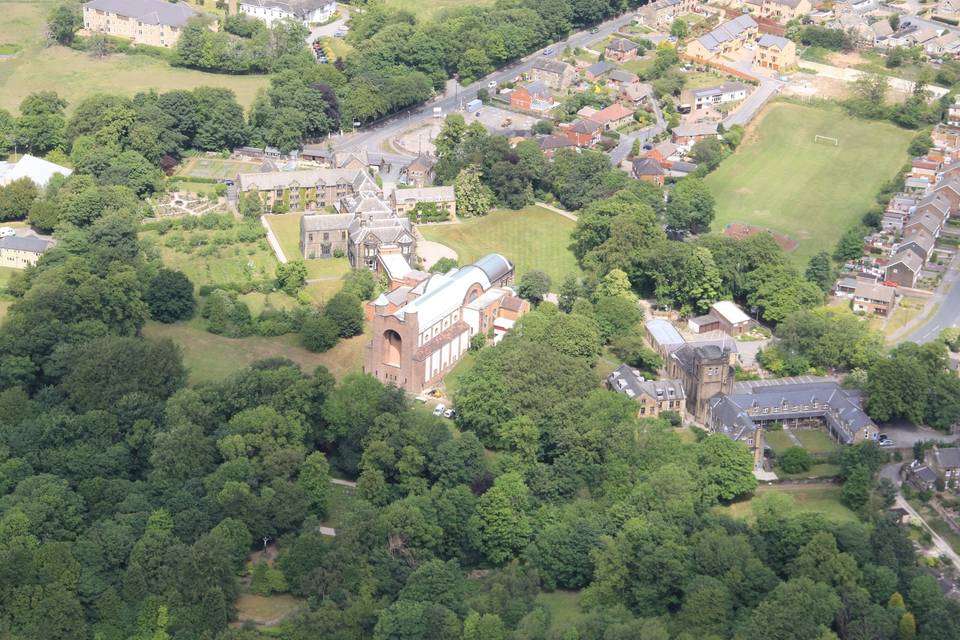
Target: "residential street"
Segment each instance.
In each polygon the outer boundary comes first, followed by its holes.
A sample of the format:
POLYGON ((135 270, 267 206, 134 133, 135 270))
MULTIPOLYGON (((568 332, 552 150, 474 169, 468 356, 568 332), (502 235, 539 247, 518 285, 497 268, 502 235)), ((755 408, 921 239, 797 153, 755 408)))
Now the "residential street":
POLYGON ((960 320, 960 287, 957 282, 960 277, 960 252, 954 258, 940 285, 927 302, 927 308, 938 305, 932 315, 923 316, 914 322, 910 323, 893 336, 893 343, 910 341, 922 344, 937 338, 942 329, 957 325, 960 320))
POLYGON ((615 167, 625 160, 629 154, 635 140, 639 140, 642 144, 655 137, 666 130, 667 124, 664 118, 659 104, 655 99, 651 98, 653 106, 656 123, 652 125, 631 133, 621 136, 620 143, 613 149, 609 153, 612 163, 615 167))

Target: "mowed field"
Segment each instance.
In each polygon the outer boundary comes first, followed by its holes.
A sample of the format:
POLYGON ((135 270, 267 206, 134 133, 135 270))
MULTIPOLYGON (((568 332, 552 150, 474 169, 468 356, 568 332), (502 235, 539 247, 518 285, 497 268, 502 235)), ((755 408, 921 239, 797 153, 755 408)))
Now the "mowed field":
POLYGON ((421 20, 432 18, 435 14, 444 9, 464 7, 482 6, 486 6, 494 4, 494 0, 434 0, 430 3, 423 0, 386 0, 385 5, 391 7, 411 12, 421 20))
POLYGON ((469 219, 455 224, 422 225, 417 228, 427 240, 442 243, 456 251, 460 264, 466 264, 488 253, 499 252, 516 265, 516 273, 518 277, 527 271, 534 269, 542 270, 551 276, 553 290, 557 290, 560 283, 567 274, 579 275, 581 271, 569 247, 575 223, 569 219, 539 206, 533 206, 518 210, 496 210, 483 217, 469 219))
POLYGON ((825 109, 775 102, 760 114, 759 123, 749 129, 742 145, 705 179, 717 201, 717 217, 711 228, 720 234, 727 223, 739 222, 772 229, 799 241, 799 246, 792 254, 798 264, 805 264, 809 257, 822 250, 832 250, 839 236, 876 203, 874 196, 884 182, 892 178, 908 160, 906 149, 914 133, 883 122, 872 122, 851 118, 838 109, 825 109), (816 134, 839 139, 839 146, 813 142, 816 134))
POLYGON ((142 55, 117 54, 98 60, 88 54, 60 46, 46 47, 44 34, 46 16, 57 2, 44 0, 1 0, 0 5, 0 44, 15 44, 22 49, 16 58, 0 60, 0 108, 15 111, 24 97, 36 91, 53 90, 69 101, 69 111, 79 100, 96 93, 116 93, 130 96, 149 89, 164 91, 193 88, 204 85, 232 89, 245 107, 251 104, 258 89, 268 86, 268 76, 237 76, 214 74, 172 67, 166 61, 142 55))

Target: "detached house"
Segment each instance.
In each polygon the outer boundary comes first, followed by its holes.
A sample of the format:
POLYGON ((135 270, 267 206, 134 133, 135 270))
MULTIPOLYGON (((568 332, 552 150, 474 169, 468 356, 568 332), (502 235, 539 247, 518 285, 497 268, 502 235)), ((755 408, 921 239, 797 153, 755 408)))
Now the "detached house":
POLYGON ((751 90, 751 87, 743 83, 731 82, 715 86, 696 89, 692 93, 694 109, 698 110, 712 106, 745 99, 751 90))
POLYGON ((402 168, 400 173, 401 179, 405 184, 415 186, 421 189, 433 179, 434 163, 426 156, 422 154, 409 163, 406 167, 402 168))
POLYGON ((167 48, 175 46, 187 21, 199 14, 185 3, 171 3, 164 0, 93 0, 83 5, 83 25, 85 30, 92 33, 104 33, 111 36, 129 39, 138 44, 167 48))
POLYGON ((573 66, 563 62, 555 60, 542 58, 535 61, 532 67, 528 73, 531 81, 542 82, 555 91, 562 91, 566 90, 576 77, 576 71, 573 66))
POLYGON ((794 42, 784 37, 764 33, 757 41, 757 48, 754 59, 754 65, 778 71, 796 65, 797 61, 796 46, 794 42))
POLYGON ((640 8, 638 12, 638 19, 641 23, 656 27, 669 25, 679 16, 695 12, 699 4, 698 0, 657 0, 640 8))
POLYGON ((550 88, 544 83, 539 81, 535 81, 519 87, 513 90, 510 95, 511 106, 520 109, 538 111, 545 111, 551 109, 554 104, 553 96, 550 88))
POLYGON ((601 124, 605 130, 614 130, 632 122, 634 111, 625 107, 618 103, 614 103, 588 117, 590 119, 601 124))
POLYGON ((632 173, 635 178, 642 181, 655 183, 661 186, 664 184, 666 173, 667 173, 659 161, 650 157, 644 157, 642 158, 635 158, 632 162, 632 173))
POLYGON ((603 125, 591 119, 582 119, 576 121, 562 131, 572 143, 578 147, 589 147, 599 142, 603 129, 603 125))
POLYGON ((632 41, 622 38, 614 38, 606 47, 604 51, 605 59, 616 61, 622 63, 631 60, 636 59, 638 54, 638 45, 632 41))
POLYGON ((638 417, 657 417, 662 411, 674 411, 683 416, 685 412, 684 404, 686 399, 681 381, 677 380, 645 380, 638 371, 623 364, 607 377, 606 384, 608 389, 625 395, 638 403, 638 417))
POLYGON ((852 308, 854 312, 861 312, 871 315, 888 316, 893 309, 895 302, 896 291, 894 287, 885 286, 881 284, 865 281, 857 281, 853 295, 852 308))
POLYGON ((701 140, 719 137, 716 123, 701 122, 699 123, 683 123, 674 128, 672 140, 679 145, 692 145, 701 140))
POLYGON ((811 12, 813 7, 810 0, 746 0, 745 5, 749 10, 763 18, 768 18, 781 24, 785 24, 791 20, 801 17, 811 12))
POLYGON ((925 456, 927 464, 930 468, 944 484, 945 489, 956 492, 960 491, 960 448, 955 447, 949 448, 939 448, 935 446, 925 456))

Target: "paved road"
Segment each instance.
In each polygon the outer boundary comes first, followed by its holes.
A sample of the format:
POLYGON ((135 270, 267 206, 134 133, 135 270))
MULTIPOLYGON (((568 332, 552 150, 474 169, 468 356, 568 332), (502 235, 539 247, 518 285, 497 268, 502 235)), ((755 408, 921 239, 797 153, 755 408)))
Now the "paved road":
POLYGON ((539 50, 492 73, 467 86, 460 87, 451 95, 447 94, 418 107, 414 107, 406 112, 389 118, 376 124, 362 128, 359 132, 334 137, 330 140, 336 150, 345 151, 364 148, 370 151, 378 151, 384 141, 419 122, 432 117, 434 107, 440 107, 444 115, 456 110, 477 96, 478 90, 487 87, 489 82, 505 83, 530 70, 536 60, 545 58, 556 58, 561 55, 565 47, 583 47, 591 42, 607 37, 633 20, 633 12, 597 25, 598 33, 590 33, 589 29, 572 34, 564 41, 549 46, 555 51, 549 56, 543 56, 544 49, 539 50))
POLYGON ((744 126, 750 122, 756 114, 766 103, 786 83, 759 73, 753 69, 752 61, 738 61, 731 66, 752 77, 759 82, 759 86, 752 91, 739 107, 729 114, 723 122, 725 129, 736 125, 744 126))
POLYGON ((338 5, 338 12, 339 10, 342 17, 333 22, 326 25, 315 27, 311 30, 307 38, 307 44, 312 44, 317 38, 324 37, 334 37, 334 35, 340 28, 345 26, 350 16, 348 7, 342 4, 338 5))
POLYGON ((640 140, 641 145, 666 130, 667 124, 663 115, 659 104, 656 99, 651 98, 656 121, 654 125, 649 126, 629 134, 622 135, 619 144, 613 149, 609 153, 613 166, 617 166, 626 159, 630 152, 635 140, 640 140))
POLYGON ((928 301, 928 305, 940 304, 935 313, 930 317, 924 320, 922 325, 914 329, 906 335, 897 337, 896 342, 912 341, 920 344, 932 341, 938 337, 942 329, 957 325, 960 321, 960 265, 960 252, 954 258, 940 285, 928 301))

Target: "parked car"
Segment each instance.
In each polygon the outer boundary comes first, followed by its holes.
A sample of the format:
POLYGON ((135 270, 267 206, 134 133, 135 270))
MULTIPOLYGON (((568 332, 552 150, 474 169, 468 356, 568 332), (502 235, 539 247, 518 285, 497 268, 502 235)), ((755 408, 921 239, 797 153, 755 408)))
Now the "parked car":
POLYGON ((882 441, 890 439, 886 433, 879 433, 878 436, 878 441, 882 441))
POLYGON ((591 28, 589 33, 594 34, 599 32, 599 27, 596 27, 591 28))
POLYGON ((443 416, 446 418, 450 419, 454 419, 456 416, 456 410, 452 408, 445 411, 444 410, 443 416))
POLYGON ((546 47, 548 48, 544 49, 543 54, 545 56, 549 56, 554 54, 555 50, 553 47, 546 47))
POLYGON ((5 226, 0 228, 0 238, 10 237, 16 235, 16 231, 11 227, 5 226))
POLYGON ((887 439, 888 440, 882 440, 879 442, 879 446, 882 447, 891 447, 895 446, 895 442, 891 440, 887 439))
POLYGON ((443 415, 445 409, 445 405, 441 403, 434 408, 433 415, 438 417, 443 415))
POLYGON ((490 80, 487 84, 488 89, 495 89, 497 86, 498 82, 494 80, 490 80))

